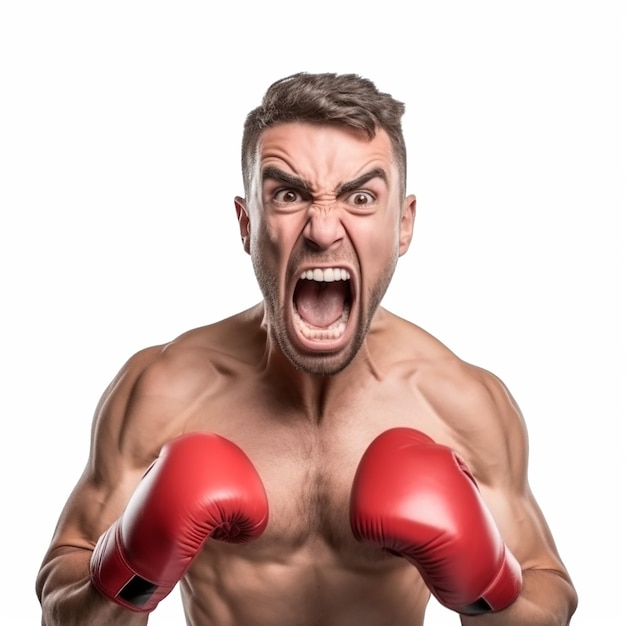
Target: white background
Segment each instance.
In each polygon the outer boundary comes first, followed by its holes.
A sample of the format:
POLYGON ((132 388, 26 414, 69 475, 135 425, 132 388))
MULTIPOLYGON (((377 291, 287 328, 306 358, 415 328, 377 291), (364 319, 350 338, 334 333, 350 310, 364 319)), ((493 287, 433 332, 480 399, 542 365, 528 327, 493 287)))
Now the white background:
MULTIPOLYGON (((405 127, 409 152, 409 190, 418 196, 416 235, 384 304, 435 334, 465 359, 492 370, 506 381, 526 415, 531 443, 530 480, 581 596, 574 626, 623 624, 624 556, 624 292, 623 151, 624 23, 616 2, 402 2, 136 2, 28 2, 4 2, 0 11, 0 147, 2 392, 2 548, 0 624, 33 625, 41 620, 34 590, 35 577, 62 506, 86 460, 92 412, 101 393, 127 357, 139 349, 248 307, 259 299, 248 257, 241 251, 232 197, 240 193, 239 144, 243 119, 271 81, 300 70, 362 73, 406 103, 405 127)), ((151 616, 150 625, 184 623, 176 592, 151 616)), ((432 603, 427 615, 430 626, 458 623, 458 617, 432 603)))

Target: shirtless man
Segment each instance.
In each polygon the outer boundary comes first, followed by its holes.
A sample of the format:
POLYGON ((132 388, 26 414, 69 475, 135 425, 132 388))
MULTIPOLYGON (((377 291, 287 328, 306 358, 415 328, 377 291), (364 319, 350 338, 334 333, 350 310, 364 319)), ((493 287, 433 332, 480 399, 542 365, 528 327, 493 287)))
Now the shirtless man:
POLYGON ((244 250, 250 254, 264 301, 225 320, 186 333, 166 345, 147 348, 131 357, 105 392, 95 413, 89 461, 62 513, 36 583, 45 625, 141 625, 180 579, 186 622, 196 626, 420 626, 430 595, 458 614, 464 626, 567 625, 576 607, 576 593, 527 482, 527 437, 521 413, 503 383, 487 371, 463 362, 427 332, 379 306, 399 260, 411 244, 416 198, 405 193, 406 159, 401 124, 404 106, 366 80, 353 75, 299 74, 271 85, 260 107, 248 114, 241 148, 245 196, 234 199, 244 250))

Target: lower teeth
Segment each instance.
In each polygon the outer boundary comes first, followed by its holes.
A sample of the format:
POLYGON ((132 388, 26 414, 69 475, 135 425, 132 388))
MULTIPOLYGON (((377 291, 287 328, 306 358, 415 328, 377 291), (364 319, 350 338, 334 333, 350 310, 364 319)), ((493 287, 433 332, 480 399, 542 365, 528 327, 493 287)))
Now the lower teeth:
POLYGON ((349 315, 349 308, 345 307, 341 317, 335 322, 325 329, 312 326, 305 322, 296 311, 297 326, 303 336, 308 339, 319 340, 330 340, 338 338, 345 332, 349 315))

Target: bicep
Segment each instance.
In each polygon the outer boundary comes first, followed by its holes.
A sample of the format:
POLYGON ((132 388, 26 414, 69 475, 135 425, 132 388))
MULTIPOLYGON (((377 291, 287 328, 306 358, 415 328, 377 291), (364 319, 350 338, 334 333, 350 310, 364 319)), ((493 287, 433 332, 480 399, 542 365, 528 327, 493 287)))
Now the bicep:
POLYGON ((92 549, 100 535, 120 516, 141 477, 158 452, 152 444, 145 445, 135 431, 142 430, 140 413, 132 410, 134 389, 152 355, 146 350, 130 359, 101 397, 93 419, 90 447, 87 463, 63 508, 52 541, 51 550, 63 547, 72 547, 92 549))
POLYGON ((480 454, 474 457, 477 467, 477 477, 482 495, 496 522, 506 544, 519 561, 523 569, 547 569, 565 572, 558 554, 550 528, 532 492, 528 479, 529 444, 525 422, 518 405, 502 382, 494 377, 488 377, 485 383, 489 393, 489 405, 486 411, 491 414, 492 434, 480 447, 480 454))
POLYGON ((515 556, 524 570, 533 569, 545 569, 565 572, 563 565, 559 557, 551 531, 545 518, 529 487, 522 491, 514 490, 502 485, 497 484, 487 487, 481 485, 481 493, 496 522, 506 544, 515 556))
POLYGON ((112 458, 107 459, 107 466, 111 468, 116 467, 114 472, 104 470, 90 461, 67 499, 60 516, 50 546, 50 552, 63 548, 76 548, 92 550, 101 534, 121 515, 144 470, 134 467, 117 455, 113 456, 118 456, 116 464, 112 458))

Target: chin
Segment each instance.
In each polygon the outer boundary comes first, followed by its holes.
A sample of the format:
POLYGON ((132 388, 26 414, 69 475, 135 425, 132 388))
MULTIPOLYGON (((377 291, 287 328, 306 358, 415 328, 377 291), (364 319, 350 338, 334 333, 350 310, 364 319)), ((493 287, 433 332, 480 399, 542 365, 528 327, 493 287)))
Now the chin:
POLYGON ((297 370, 316 376, 330 376, 338 374, 351 364, 363 343, 364 336, 354 337, 349 342, 343 341, 340 346, 335 345, 332 350, 328 344, 320 342, 311 347, 311 341, 292 341, 286 332, 282 337, 277 337, 278 343, 284 355, 297 370))
POLYGON ((295 368, 300 371, 315 376, 320 376, 324 377, 331 376, 338 374, 346 368, 352 361, 354 357, 352 355, 347 358, 338 359, 335 357, 322 356, 318 355, 306 357, 299 355, 295 355, 285 354, 295 368))

